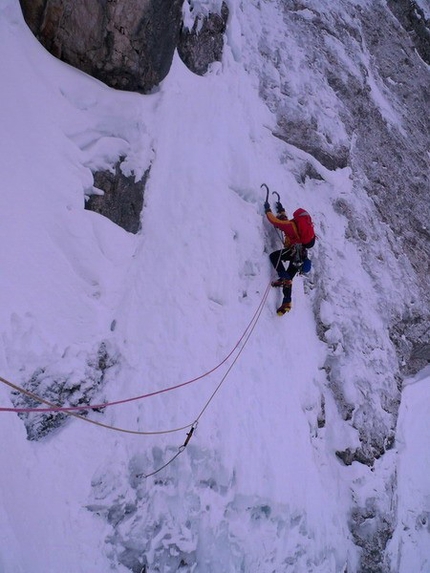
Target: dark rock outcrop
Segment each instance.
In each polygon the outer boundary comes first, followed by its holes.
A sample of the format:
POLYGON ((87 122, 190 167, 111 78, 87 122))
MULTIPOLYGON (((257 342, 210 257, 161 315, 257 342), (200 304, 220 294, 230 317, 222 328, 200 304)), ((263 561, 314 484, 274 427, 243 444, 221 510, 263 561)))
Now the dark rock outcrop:
MULTIPOLYGON (((352 512, 351 519, 351 530, 354 541, 358 547, 362 549, 362 555, 359 569, 360 573, 388 573, 388 567, 381 560, 380 556, 383 555, 389 541, 392 537, 394 529, 394 510, 389 510, 381 511, 376 498, 368 498, 365 507, 357 508, 352 512)), ((390 480, 387 485, 388 489, 393 489, 393 480, 390 480)))
POLYGON ((168 73, 177 43, 182 19, 181 11, 183 0, 129 0, 125 3, 115 0, 20 0, 24 17, 31 30, 43 45, 56 57, 117 89, 146 93, 150 92, 168 73))
POLYGON ((130 0, 125 4, 117 0, 20 0, 24 18, 32 31, 45 48, 58 58, 100 80, 112 88, 148 94, 165 78, 169 71, 175 48, 187 67, 197 75, 204 75, 211 63, 221 60, 224 43, 224 35, 229 13, 227 5, 224 1, 220 13, 193 13, 194 23, 191 30, 182 25, 182 7, 184 0, 130 0))
MULTIPOLYGON (((35 370, 30 377, 23 385, 28 395, 13 391, 11 398, 15 408, 32 408, 47 407, 48 403, 63 407, 73 407, 89 405, 103 388, 106 382, 106 376, 111 368, 118 362, 118 355, 109 342, 103 341, 94 352, 87 356, 80 375, 71 375, 67 360, 58 359, 35 370), (45 402, 41 403, 30 395, 43 397, 45 402)), ((65 424, 71 416, 65 413, 52 411, 40 413, 22 413, 18 414, 25 426, 28 441, 37 441, 42 439, 65 424)), ((74 413, 84 417, 88 416, 89 410, 79 410, 74 413)), ((98 403, 103 402, 99 397, 98 403)))
POLYGON ((349 162, 349 150, 346 146, 330 144, 325 137, 319 133, 318 128, 315 122, 296 121, 282 117, 278 120, 277 132, 272 132, 274 136, 308 153, 316 159, 326 168, 330 170, 334 170, 346 167, 349 162))
POLYGON ((224 42, 224 34, 226 27, 229 14, 229 10, 227 4, 223 2, 220 14, 216 13, 209 13, 206 17, 202 14, 197 15, 191 30, 183 27, 180 34, 178 46, 178 53, 182 60, 190 70, 199 75, 204 75, 208 70, 210 64, 216 61, 220 61, 222 57, 224 42))
POLYGON ((426 63, 430 65, 430 23, 428 19, 426 20, 423 10, 417 4, 414 0, 388 0, 387 5, 407 32, 419 54, 426 63))
POLYGON ((113 171, 99 171, 94 174, 94 186, 104 191, 103 195, 91 195, 86 202, 85 208, 98 213, 106 217, 127 231, 136 234, 140 228, 140 215, 143 207, 144 191, 149 174, 150 168, 145 172, 141 180, 135 181, 135 176, 127 176, 122 173, 121 168, 121 164, 124 158, 120 158, 113 171))

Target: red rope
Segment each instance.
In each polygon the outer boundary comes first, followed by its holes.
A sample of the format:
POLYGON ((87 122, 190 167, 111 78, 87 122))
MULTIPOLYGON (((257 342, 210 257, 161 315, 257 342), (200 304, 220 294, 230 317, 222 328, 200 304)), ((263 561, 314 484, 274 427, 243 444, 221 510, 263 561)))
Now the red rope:
MULTIPOLYGON (((257 309, 242 335, 236 344, 226 357, 217 365, 203 374, 182 383, 149 393, 125 399, 101 404, 63 407, 35 408, 12 408, 0 407, 0 412, 28 413, 35 412, 41 413, 48 412, 69 412, 87 410, 95 410, 139 400, 155 396, 181 388, 196 382, 208 376, 220 368, 230 358, 240 345, 244 339, 248 340, 247 334, 250 329, 252 331, 255 326, 254 321, 258 321, 260 315, 267 298, 270 287, 269 283, 257 309)), ((29 394, 26 390, 0 377, 0 381, 17 391, 24 394, 29 394)), ((44 400, 33 394, 30 396, 42 402, 44 400)))

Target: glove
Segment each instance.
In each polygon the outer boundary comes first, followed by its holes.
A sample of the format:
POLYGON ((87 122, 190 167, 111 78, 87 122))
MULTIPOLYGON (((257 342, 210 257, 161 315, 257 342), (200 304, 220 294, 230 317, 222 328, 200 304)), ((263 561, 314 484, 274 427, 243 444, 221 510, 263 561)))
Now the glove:
POLYGON ((281 202, 279 201, 277 201, 276 204, 276 209, 278 214, 279 214, 286 211, 285 210, 281 202))
POLYGON ((269 211, 271 211, 271 209, 270 205, 268 201, 265 201, 264 205, 264 209, 266 213, 269 211))
POLYGON ((312 267, 311 259, 305 258, 303 262, 300 274, 306 274, 310 272, 312 267))

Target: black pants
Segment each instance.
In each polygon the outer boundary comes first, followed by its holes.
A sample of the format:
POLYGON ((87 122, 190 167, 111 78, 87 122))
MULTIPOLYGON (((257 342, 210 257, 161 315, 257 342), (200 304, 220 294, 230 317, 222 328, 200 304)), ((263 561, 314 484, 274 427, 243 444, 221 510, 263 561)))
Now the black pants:
POLYGON ((284 249, 275 251, 270 254, 270 260, 276 271, 277 271, 280 278, 284 278, 292 280, 299 270, 297 266, 293 264, 292 260, 295 256, 295 251, 291 249, 284 249), (285 269, 284 262, 289 261, 289 265, 287 269, 285 269))
MULTIPOLYGON (((294 265, 292 261, 295 256, 295 250, 289 249, 283 249, 270 253, 270 260, 273 266, 278 273, 279 277, 293 281, 292 280, 298 271, 298 267, 294 265), (289 261, 288 269, 286 269, 283 263, 289 261)), ((291 302, 292 290, 292 285, 283 287, 283 302, 291 302)))

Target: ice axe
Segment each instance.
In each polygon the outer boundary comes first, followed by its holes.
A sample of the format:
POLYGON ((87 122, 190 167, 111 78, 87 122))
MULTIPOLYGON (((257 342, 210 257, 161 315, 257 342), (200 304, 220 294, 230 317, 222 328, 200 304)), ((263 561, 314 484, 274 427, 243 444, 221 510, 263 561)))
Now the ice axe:
MULTIPOLYGON (((267 184, 262 184, 261 187, 262 188, 264 187, 266 190, 266 197, 265 202, 268 202, 269 196, 269 192, 270 192, 268 187, 267 184)), ((274 191, 273 193, 272 191, 272 195, 276 195, 277 197, 277 204, 280 204, 280 196, 278 192, 274 191)))
POLYGON ((267 185, 262 183, 261 188, 265 187, 267 192, 266 193, 266 197, 265 202, 268 202, 269 196, 269 189, 267 185))

